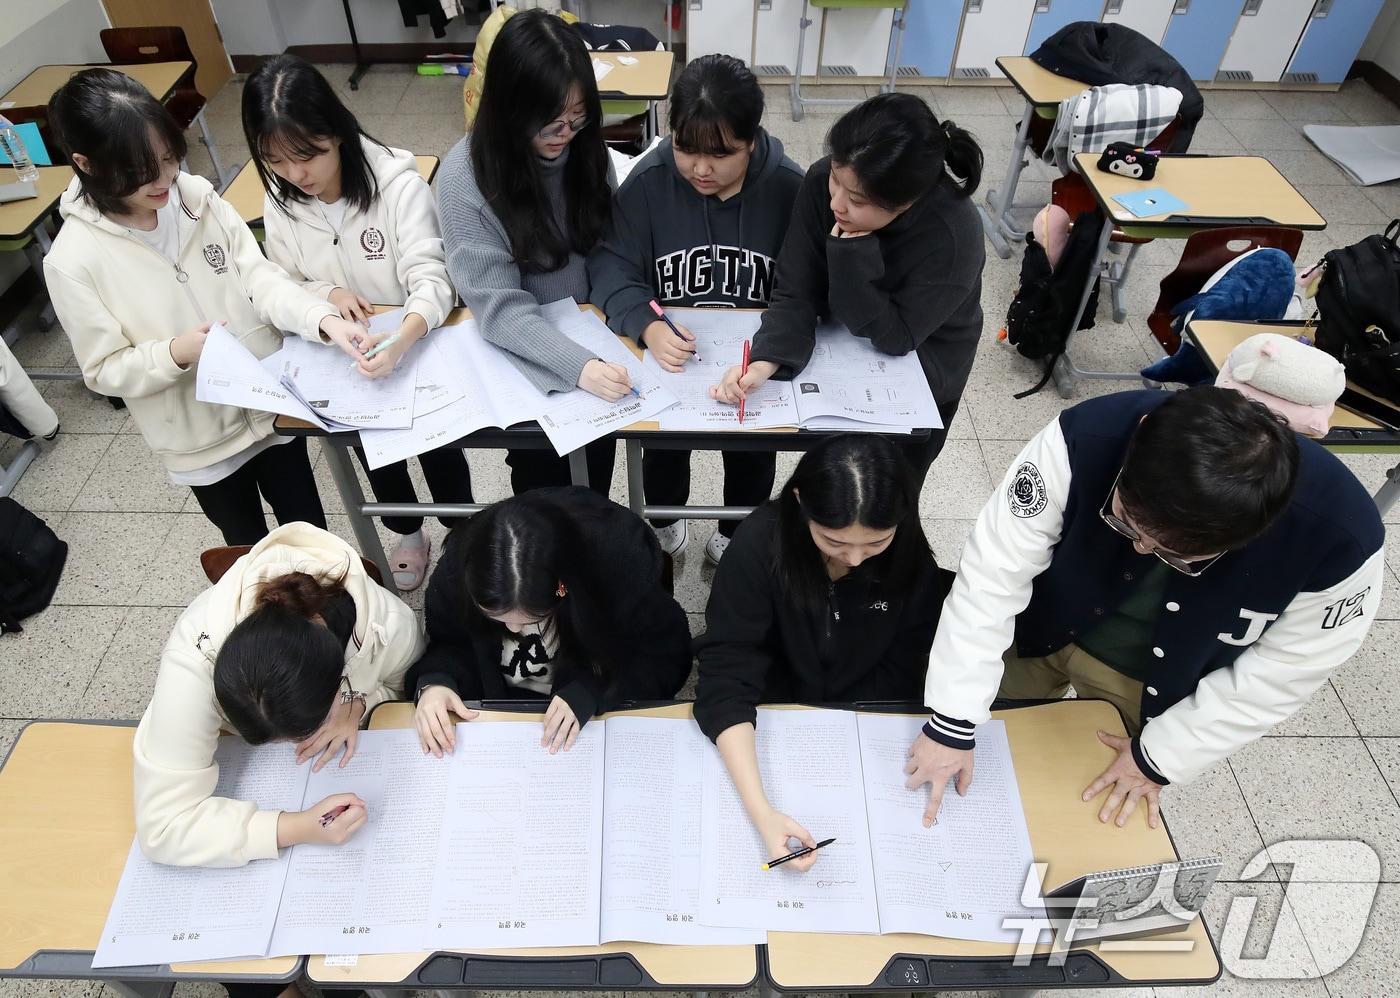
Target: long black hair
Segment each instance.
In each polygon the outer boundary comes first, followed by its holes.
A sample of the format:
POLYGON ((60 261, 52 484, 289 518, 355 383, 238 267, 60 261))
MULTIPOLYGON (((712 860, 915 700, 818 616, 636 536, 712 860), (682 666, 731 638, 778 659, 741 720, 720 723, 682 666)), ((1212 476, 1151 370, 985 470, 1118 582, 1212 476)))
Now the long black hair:
POLYGON ((247 78, 242 97, 242 125, 259 180, 284 212, 287 200, 307 201, 311 198, 289 182, 275 175, 264 162, 274 148, 294 157, 309 159, 323 152, 327 139, 340 139, 341 187, 343 198, 357 210, 366 211, 378 194, 377 182, 360 140, 376 141, 368 135, 319 70, 295 55, 282 54, 268 61, 247 78))
POLYGON ((490 65, 473 128, 470 148, 475 181, 508 235, 512 255, 523 272, 546 273, 561 268, 571 252, 587 254, 599 238, 610 211, 609 158, 602 136, 602 110, 590 57, 578 33, 557 16, 535 9, 518 12, 505 22, 490 48, 490 65), (570 142, 564 167, 565 231, 556 226, 532 139, 539 130, 560 115, 575 84, 581 94, 588 123, 570 142))
POLYGON ((884 209, 893 210, 909 205, 934 189, 940 183, 952 183, 960 196, 970 196, 979 186, 983 164, 983 152, 973 136, 950 120, 940 123, 925 101, 911 94, 898 92, 880 94, 861 103, 841 117, 827 134, 826 145, 834 165, 852 167, 867 198, 884 209))
POLYGON ((669 101, 669 119, 672 142, 675 147, 689 153, 719 155, 728 153, 726 134, 746 146, 758 136, 764 109, 764 94, 755 76, 741 60, 727 54, 709 54, 689 62, 675 81, 669 101))
POLYGON ((47 107, 50 127, 77 175, 83 196, 103 214, 123 214, 126 210, 124 199, 160 176, 161 164, 151 140, 152 131, 163 140, 170 154, 183 161, 187 151, 183 133, 166 108, 143 86, 125 74, 110 69, 94 68, 75 73, 51 98, 47 107), (90 172, 86 172, 71 160, 75 153, 87 158, 90 172))
POLYGON ((340 578, 320 578, 304 572, 292 572, 260 583, 253 608, 230 632, 217 653, 214 666, 214 688, 217 701, 233 728, 248 742, 255 745, 278 739, 301 740, 316 731, 327 717, 339 689, 345 665, 345 650, 355 624, 355 607, 340 578))
MULTIPOLYGON (((608 683, 617 676, 613 670, 627 656, 616 640, 613 611, 598 600, 609 588, 602 583, 601 574, 608 566, 594 564, 588 557, 579 525, 558 505, 527 492, 493 504, 458 529, 466 532, 461 544, 446 548, 464 560, 464 600, 469 626, 502 639, 512 635, 508 628, 488 616, 518 610, 558 630, 560 658, 591 671, 608 683)), ((575 516, 592 515, 582 509, 575 516)))
POLYGON ((918 514, 917 490, 908 464, 897 445, 885 437, 867 434, 841 434, 822 441, 805 453, 778 496, 779 542, 775 569, 782 589, 796 605, 814 617, 823 614, 829 582, 822 556, 811 537, 809 522, 833 530, 858 525, 877 531, 893 529, 895 533, 887 549, 852 571, 869 573, 895 592, 910 589, 922 566, 933 560, 918 514))

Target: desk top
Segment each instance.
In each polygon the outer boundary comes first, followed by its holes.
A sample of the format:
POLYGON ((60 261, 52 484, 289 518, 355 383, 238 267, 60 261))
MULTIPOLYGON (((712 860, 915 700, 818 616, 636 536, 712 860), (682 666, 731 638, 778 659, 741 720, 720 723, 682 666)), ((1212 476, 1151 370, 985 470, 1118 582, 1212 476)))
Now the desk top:
POLYGON ((13 102, 13 106, 46 106, 53 94, 78 72, 92 68, 110 68, 124 73, 143 85, 160 101, 164 101, 173 90, 176 84, 193 66, 190 61, 177 61, 130 65, 103 64, 83 65, 40 65, 0 99, 0 102, 13 102))
POLYGON ((674 55, 671 51, 596 52, 590 53, 592 61, 612 65, 612 69, 599 84, 599 91, 603 99, 635 99, 662 100, 668 96, 674 55), (620 56, 637 60, 632 66, 621 62, 620 56))
POLYGON ((1120 227, 1148 226, 1194 229, 1234 225, 1263 224, 1315 230, 1326 228, 1326 221, 1268 159, 1257 156, 1161 156, 1153 181, 1136 180, 1097 170, 1098 153, 1078 153, 1075 157, 1077 167, 1101 206, 1120 227), (1112 196, 1161 187, 1187 204, 1181 213, 1138 217, 1114 200, 1112 196))
MULTIPOLYGON (((559 959, 628 954, 660 985, 670 987, 745 988, 757 977, 757 958, 755 946, 671 946, 647 943, 612 943, 594 947, 579 947, 473 951, 478 956, 517 958, 559 959)), ((324 957, 314 956, 308 960, 307 975, 313 982, 332 987, 358 987, 364 985, 393 985, 408 981, 432 953, 360 956, 354 967, 326 966, 324 957)), ((368 727, 373 730, 411 727, 413 723, 413 704, 404 702, 383 704, 373 712, 368 727)), ((477 720, 539 723, 539 714, 483 710, 477 720)), ((628 712, 632 716, 690 717, 691 705, 686 703, 628 712)), ((525 986, 502 980, 494 982, 495 987, 525 986)))
MULTIPOLYGON (((120 971, 86 969, 88 956, 97 945, 134 836, 132 752, 135 725, 113 723, 33 722, 22 731, 0 773, 0 925, 0 976, 126 978, 120 971), (83 967, 59 973, 42 960, 25 963, 43 952, 82 962, 83 967)), ((174 974, 222 979, 243 976, 292 980, 300 963, 299 956, 268 960, 172 966, 174 974)))
MULTIPOLYGON (((1110 703, 1094 700, 1063 700, 1053 703, 994 712, 992 716, 1005 721, 1035 858, 1049 863, 1044 883, 1051 889, 1090 872, 1176 860, 1178 856, 1165 828, 1149 829, 1143 810, 1123 829, 1096 821, 1101 798, 1085 805, 1078 796, 1112 759, 1112 752, 1096 742, 1095 729, 1124 734, 1122 720, 1110 703)), ((1004 944, 905 934, 875 936, 770 932, 767 950, 768 975, 778 988, 853 990, 885 985, 881 978, 889 961, 899 953, 943 958, 996 957, 1009 959, 1015 948, 1004 944)), ((1191 952, 1105 952, 1099 942, 1073 947, 1072 952, 1088 951, 1127 980, 1146 984, 1176 982, 1207 983, 1219 975, 1220 965, 1203 923, 1198 917, 1186 929, 1152 936, 1153 940, 1191 941, 1191 952)), ((994 987, 990 981, 968 987, 994 987)))
POLYGON ((1077 96, 1088 88, 1088 84, 1053 73, 1037 64, 1029 56, 1002 56, 995 60, 1013 86, 1023 95, 1027 102, 1037 107, 1058 106, 1062 101, 1077 96))
MULTIPOLYGON (((223 191, 220 196, 231 205, 246 224, 251 226, 262 224, 265 193, 252 159, 246 161, 235 177, 223 191)), ((418 173, 431 185, 440 163, 437 156, 415 156, 418 173)))
POLYGON ((37 197, 24 199, 0 204, 0 239, 18 239, 28 235, 57 204, 74 176, 71 166, 38 167, 37 197))

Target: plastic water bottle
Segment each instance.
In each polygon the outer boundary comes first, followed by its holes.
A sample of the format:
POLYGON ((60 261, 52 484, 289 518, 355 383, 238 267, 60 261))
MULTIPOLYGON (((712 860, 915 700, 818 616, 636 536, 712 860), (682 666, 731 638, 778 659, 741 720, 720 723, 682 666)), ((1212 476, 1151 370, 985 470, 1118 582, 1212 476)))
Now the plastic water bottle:
POLYGON ((0 114, 0 146, 9 158, 21 182, 29 182, 37 179, 40 174, 29 155, 23 141, 11 122, 0 114))

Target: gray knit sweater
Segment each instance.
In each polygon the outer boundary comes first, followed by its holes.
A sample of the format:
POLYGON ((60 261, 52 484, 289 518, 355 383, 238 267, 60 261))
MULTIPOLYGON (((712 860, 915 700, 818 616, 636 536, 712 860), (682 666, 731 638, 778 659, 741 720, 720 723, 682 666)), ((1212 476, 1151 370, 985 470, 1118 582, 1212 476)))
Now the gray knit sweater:
MULTIPOLYGON (((572 252, 563 267, 547 273, 523 273, 514 260, 506 230, 485 199, 475 180, 470 153, 470 136, 463 137, 448 154, 438 180, 438 198, 449 276, 465 304, 472 312, 485 339, 508 353, 520 371, 542 392, 559 392, 574 389, 585 364, 596 356, 575 344, 542 317, 539 306, 568 296, 585 303, 590 291, 584 257, 572 252)), ((569 155, 568 147, 556 161, 540 161, 556 223, 564 227, 563 170, 569 155)))

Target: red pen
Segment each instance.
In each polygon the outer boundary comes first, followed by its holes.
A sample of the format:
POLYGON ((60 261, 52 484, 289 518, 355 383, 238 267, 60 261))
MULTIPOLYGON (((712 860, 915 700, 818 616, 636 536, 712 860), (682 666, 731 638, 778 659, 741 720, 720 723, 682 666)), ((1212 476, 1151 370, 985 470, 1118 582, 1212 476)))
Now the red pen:
POLYGON ((350 805, 340 805, 325 813, 321 816, 320 821, 321 827, 326 827, 349 809, 350 805))
MULTIPOLYGON (((744 340, 741 373, 741 381, 748 371, 750 359, 750 340, 744 340)), ((745 411, 745 398, 741 397, 738 410, 738 422, 742 427, 745 411)))

